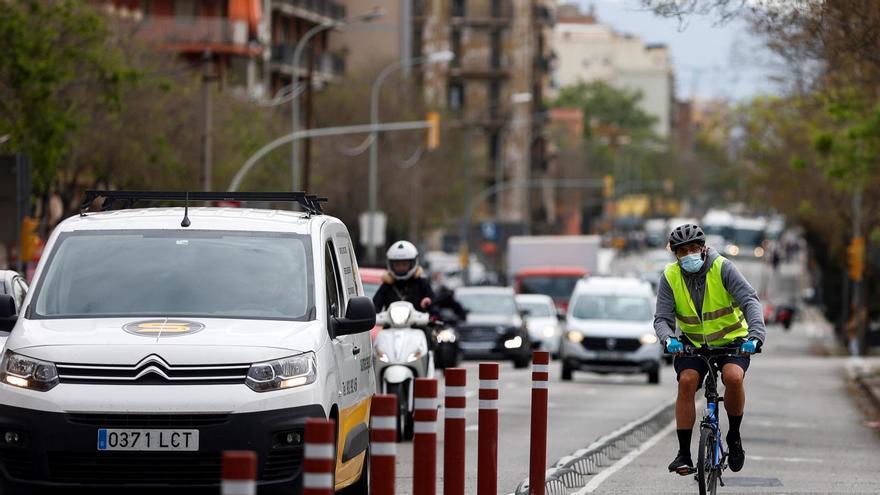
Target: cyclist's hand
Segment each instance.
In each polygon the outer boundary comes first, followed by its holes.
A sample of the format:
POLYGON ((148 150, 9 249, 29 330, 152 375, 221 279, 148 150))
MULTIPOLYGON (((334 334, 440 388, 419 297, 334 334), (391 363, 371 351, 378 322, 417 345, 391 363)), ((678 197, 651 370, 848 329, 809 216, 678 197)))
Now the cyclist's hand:
POLYGON ((683 344, 675 337, 669 337, 666 342, 666 349, 668 353, 673 354, 678 354, 683 352, 684 348, 683 344))
POLYGON ((757 350, 757 339, 749 339, 741 344, 740 351, 745 354, 754 354, 757 350))

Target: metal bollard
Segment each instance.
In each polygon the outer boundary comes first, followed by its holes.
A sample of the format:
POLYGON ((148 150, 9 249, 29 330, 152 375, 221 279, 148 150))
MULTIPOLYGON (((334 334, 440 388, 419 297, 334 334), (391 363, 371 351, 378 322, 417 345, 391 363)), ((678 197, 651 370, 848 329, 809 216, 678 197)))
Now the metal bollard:
POLYGON ((413 495, 436 495, 436 459, 437 437, 437 395, 438 383, 436 379, 416 378, 415 383, 413 456, 416 461, 413 466, 413 495))
POLYGON ((478 436, 477 495, 497 495, 498 420, 499 385, 500 367, 499 363, 480 363, 479 370, 480 390, 479 388, 478 436))
POLYGON ((306 422, 305 435, 305 445, 303 469, 303 488, 302 495, 334 495, 334 477, 336 461, 335 448, 335 422, 331 419, 308 418, 306 422))
POLYGON ((222 468, 221 495, 256 495, 256 466, 257 460, 255 452, 251 451, 225 451, 222 455, 222 468))
POLYGON ((375 495, 394 495, 395 491, 396 435, 397 396, 393 395, 375 395, 372 400, 371 410, 370 453, 370 494, 375 495))
POLYGON ((545 495, 545 476, 547 448, 547 431, 549 368, 550 353, 546 351, 533 351, 531 410, 530 453, 529 495, 545 495))
POLYGON ((466 370, 462 368, 450 368, 445 370, 445 408, 444 431, 444 487, 443 491, 444 495, 465 495, 465 470, 466 438, 465 428, 466 388, 466 370))

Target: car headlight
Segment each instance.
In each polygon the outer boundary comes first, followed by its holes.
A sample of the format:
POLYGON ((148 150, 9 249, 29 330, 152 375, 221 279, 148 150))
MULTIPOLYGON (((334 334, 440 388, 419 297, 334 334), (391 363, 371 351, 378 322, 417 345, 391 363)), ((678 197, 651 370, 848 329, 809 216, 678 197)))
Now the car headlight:
POLYGON ((764 251, 763 247, 759 246, 754 248, 754 253, 755 257, 763 257, 765 251, 764 251))
POLYGON ((376 356, 380 361, 385 362, 390 362, 390 360, 386 353, 376 348, 375 352, 376 356))
POLYGON ((408 356, 407 358, 407 362, 412 362, 417 360, 420 359, 423 355, 422 351, 416 351, 408 356))
POLYGON ((566 335, 568 340, 574 343, 580 343, 584 340, 584 336, 582 333, 574 331, 569 331, 566 335))
POLYGON ((11 351, 6 351, 0 364, 0 380, 11 385, 23 388, 42 391, 48 391, 60 382, 55 364, 21 355, 11 351))
POLYGON ((453 330, 449 329, 445 329, 440 331, 437 335, 437 341, 441 343, 454 343, 457 338, 456 334, 453 330))
POLYGON ((518 348, 522 346, 523 340, 521 336, 516 336, 504 342, 504 347, 507 349, 514 349, 518 348))
POLYGON ((405 326, 410 318, 411 312, 411 307, 406 305, 393 306, 389 311, 389 315, 392 325, 397 326, 405 326))
POLYGON ((547 325, 549 326, 544 327, 542 331, 542 335, 545 337, 552 337, 555 335, 556 331, 555 327, 551 326, 547 325))
POLYGON ((307 352, 298 355, 268 362, 253 364, 248 372, 246 382, 249 387, 255 391, 260 392, 290 388, 311 384, 316 380, 317 374, 316 358, 314 352, 307 352))
POLYGON ((728 254, 733 255, 731 256, 736 256, 738 255, 740 250, 738 246, 736 245, 728 245, 726 251, 727 249, 728 254))
POLYGON ((656 335, 652 333, 647 333, 640 336, 639 340, 641 344, 646 345, 653 344, 658 342, 658 339, 656 335))

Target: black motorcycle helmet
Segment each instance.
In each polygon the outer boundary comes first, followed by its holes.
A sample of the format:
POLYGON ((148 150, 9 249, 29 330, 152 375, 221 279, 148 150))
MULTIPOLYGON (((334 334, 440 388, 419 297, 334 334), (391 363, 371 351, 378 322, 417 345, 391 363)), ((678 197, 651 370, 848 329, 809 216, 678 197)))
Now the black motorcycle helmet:
POLYGON ((692 243, 697 243, 704 247, 705 243, 705 235, 703 231, 698 225, 692 224, 685 224, 675 228, 669 235, 668 240, 670 249, 674 252, 680 247, 692 243))

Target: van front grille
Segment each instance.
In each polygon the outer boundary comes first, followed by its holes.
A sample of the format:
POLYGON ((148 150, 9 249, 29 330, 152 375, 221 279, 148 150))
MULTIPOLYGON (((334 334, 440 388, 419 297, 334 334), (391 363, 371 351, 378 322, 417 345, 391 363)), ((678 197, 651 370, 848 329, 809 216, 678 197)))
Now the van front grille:
POLYGON ((171 365, 156 355, 150 355, 133 365, 78 364, 68 363, 60 363, 56 365, 61 383, 86 383, 91 384, 106 383, 150 385, 163 384, 244 384, 251 364, 207 365, 171 365))

